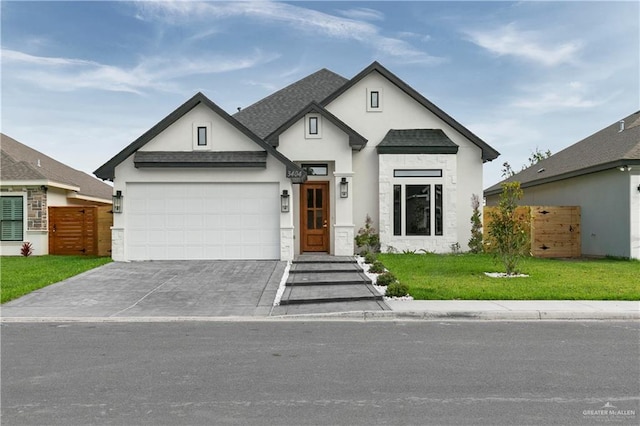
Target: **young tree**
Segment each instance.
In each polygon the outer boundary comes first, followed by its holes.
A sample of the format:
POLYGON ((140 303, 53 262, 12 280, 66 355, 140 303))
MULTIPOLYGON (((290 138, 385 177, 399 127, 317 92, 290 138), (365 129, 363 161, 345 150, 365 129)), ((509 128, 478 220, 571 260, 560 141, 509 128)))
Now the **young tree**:
POLYGON ((488 248, 496 260, 502 262, 508 275, 510 275, 518 273, 517 267, 521 259, 529 253, 530 243, 530 236, 528 230, 530 226, 530 219, 519 217, 516 212, 517 202, 523 197, 523 192, 520 186, 520 182, 507 182, 502 184, 502 192, 497 210, 488 213, 490 220, 488 227, 489 243, 488 248))
MULTIPOLYGON (((522 165, 520 172, 532 166, 545 159, 550 157, 552 154, 550 150, 543 152, 537 147, 536 147, 535 151, 532 151, 527 164, 522 165)), ((516 173, 508 162, 504 162, 501 171, 502 177, 506 179, 511 177, 515 175, 516 173)))
POLYGON ((478 194, 473 194, 471 198, 471 203, 473 211, 471 218, 471 237, 468 243, 471 252, 476 254, 483 252, 483 245, 482 224, 480 210, 479 211, 480 204, 480 200, 478 194))

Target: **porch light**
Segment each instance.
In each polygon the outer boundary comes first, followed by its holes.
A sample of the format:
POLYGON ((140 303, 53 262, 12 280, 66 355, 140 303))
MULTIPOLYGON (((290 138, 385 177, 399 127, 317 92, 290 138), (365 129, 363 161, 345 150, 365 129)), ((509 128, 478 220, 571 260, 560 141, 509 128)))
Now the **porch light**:
POLYGON ((281 213, 285 213, 289 212, 290 208, 290 197, 288 191, 289 190, 283 190, 281 196, 281 213))
POLYGON ((343 198, 348 198, 348 183, 346 177, 342 177, 340 183, 340 197, 343 198))
POLYGON ((112 209, 113 213, 122 213, 123 206, 122 203, 123 198, 122 196, 122 192, 121 190, 117 190, 115 195, 112 196, 112 209))

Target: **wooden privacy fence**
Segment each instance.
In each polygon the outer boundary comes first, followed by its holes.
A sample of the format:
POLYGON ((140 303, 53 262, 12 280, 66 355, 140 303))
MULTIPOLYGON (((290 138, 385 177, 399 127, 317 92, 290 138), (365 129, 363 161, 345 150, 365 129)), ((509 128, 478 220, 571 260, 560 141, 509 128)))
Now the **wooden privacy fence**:
MULTIPOLYGON (((531 239, 531 253, 533 257, 556 258, 573 258, 581 256, 580 211, 580 206, 521 206, 516 209, 516 214, 523 220, 528 220, 530 224, 529 230, 531 239)), ((489 212, 498 210, 495 206, 483 208, 483 234, 485 241, 487 240, 488 226, 491 221, 489 212)))
POLYGON ((103 256, 109 256, 111 252, 111 229, 113 222, 112 206, 66 206, 64 207, 48 207, 49 221, 49 253, 60 255, 77 255, 81 254, 103 256))

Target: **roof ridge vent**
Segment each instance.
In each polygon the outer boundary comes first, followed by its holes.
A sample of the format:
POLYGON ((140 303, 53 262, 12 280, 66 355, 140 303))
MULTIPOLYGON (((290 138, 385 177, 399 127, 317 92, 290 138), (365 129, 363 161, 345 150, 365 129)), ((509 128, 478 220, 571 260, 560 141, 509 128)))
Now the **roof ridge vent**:
POLYGON ((619 133, 625 130, 625 120, 620 120, 619 123, 619 128, 618 133, 619 133))

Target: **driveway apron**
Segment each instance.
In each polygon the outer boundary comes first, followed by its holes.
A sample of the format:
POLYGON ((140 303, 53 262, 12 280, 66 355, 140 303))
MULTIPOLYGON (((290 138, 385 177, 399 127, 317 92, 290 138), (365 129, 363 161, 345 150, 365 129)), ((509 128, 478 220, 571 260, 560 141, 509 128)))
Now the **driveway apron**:
POLYGON ((37 291, 18 299, 2 305, 2 317, 40 317, 53 318, 60 317, 167 317, 228 316, 269 316, 287 262, 273 261, 232 261, 190 260, 179 261, 113 262, 37 291))

